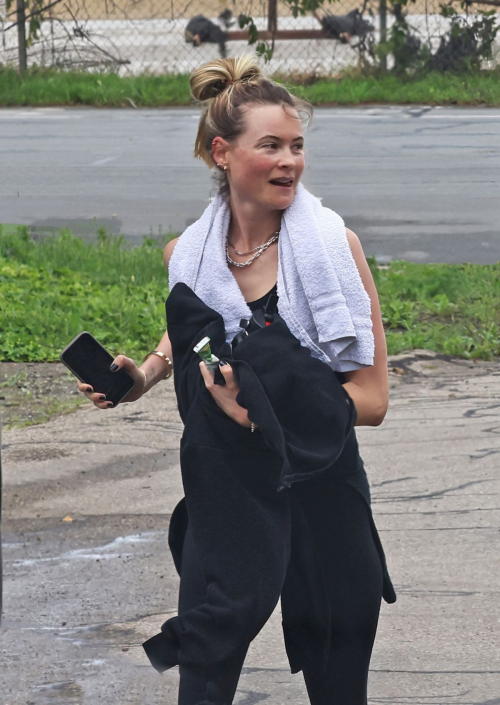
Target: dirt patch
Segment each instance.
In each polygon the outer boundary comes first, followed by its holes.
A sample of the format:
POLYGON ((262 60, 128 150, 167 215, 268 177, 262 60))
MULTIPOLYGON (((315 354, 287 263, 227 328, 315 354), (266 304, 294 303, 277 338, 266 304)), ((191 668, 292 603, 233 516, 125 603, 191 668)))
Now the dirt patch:
POLYGON ((0 412, 3 429, 16 428, 34 424, 44 423, 55 416, 74 411, 88 400, 78 390, 75 378, 62 363, 54 362, 0 362, 0 412))

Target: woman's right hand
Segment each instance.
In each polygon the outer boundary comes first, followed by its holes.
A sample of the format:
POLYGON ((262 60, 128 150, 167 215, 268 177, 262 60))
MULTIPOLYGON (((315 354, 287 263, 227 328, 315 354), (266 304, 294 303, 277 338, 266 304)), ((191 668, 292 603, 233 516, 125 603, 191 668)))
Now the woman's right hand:
MULTIPOLYGON (((142 396, 145 390, 146 382, 145 372, 137 367, 134 360, 123 355, 119 355, 114 359, 113 363, 118 365, 118 369, 123 368, 134 378, 134 386, 126 396, 119 403, 136 401, 142 396)), ((106 400, 105 394, 94 390, 91 385, 84 383, 77 379, 78 389, 99 408, 104 409, 113 408, 112 402, 106 400)))

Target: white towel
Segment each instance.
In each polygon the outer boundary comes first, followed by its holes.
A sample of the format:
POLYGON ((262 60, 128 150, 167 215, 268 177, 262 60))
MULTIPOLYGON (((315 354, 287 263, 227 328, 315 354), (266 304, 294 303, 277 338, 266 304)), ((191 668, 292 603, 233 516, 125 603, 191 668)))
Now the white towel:
MULTIPOLYGON (((344 222, 340 215, 326 207, 299 182, 293 202, 283 213, 278 244, 278 276, 277 280, 278 312, 294 336, 318 358, 338 371, 352 370, 373 365, 374 351, 370 298, 364 287, 348 243, 344 222)), ((250 319, 252 313, 226 260, 225 242, 229 232, 230 210, 228 198, 218 193, 197 221, 188 227, 179 238, 169 262, 169 289, 181 280, 190 287, 203 302, 223 316, 226 332, 226 340, 230 342, 241 329, 239 323, 242 318, 250 319)))

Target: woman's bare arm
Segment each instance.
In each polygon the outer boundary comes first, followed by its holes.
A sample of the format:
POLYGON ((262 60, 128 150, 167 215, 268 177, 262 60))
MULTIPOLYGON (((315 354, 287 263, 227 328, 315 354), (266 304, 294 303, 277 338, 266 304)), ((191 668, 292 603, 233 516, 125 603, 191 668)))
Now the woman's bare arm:
POLYGON ((387 365, 387 349, 378 296, 375 284, 360 241, 354 232, 346 228, 346 232, 351 250, 364 286, 371 299, 371 313, 375 346, 374 362, 372 366, 344 373, 346 380, 344 387, 353 400, 358 414, 356 425, 360 426, 364 425, 377 426, 381 424, 387 412, 389 401, 389 389, 387 365))
MULTIPOLYGON (((159 356, 152 355, 139 367, 146 373, 146 383, 143 394, 147 392, 157 383, 165 377, 167 365, 159 356)), ((167 330, 155 349, 165 353, 172 361, 172 349, 167 330)), ((165 245, 163 252, 163 261, 168 273, 168 265, 173 251, 177 242, 178 238, 174 238, 165 245)))

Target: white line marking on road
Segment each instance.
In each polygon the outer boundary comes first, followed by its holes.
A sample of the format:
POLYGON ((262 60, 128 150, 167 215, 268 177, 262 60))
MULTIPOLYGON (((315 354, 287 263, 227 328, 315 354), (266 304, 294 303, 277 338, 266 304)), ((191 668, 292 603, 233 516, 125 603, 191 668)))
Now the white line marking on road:
POLYGON ((114 161, 119 158, 119 155, 115 155, 117 156, 113 156, 100 160, 98 160, 92 163, 91 166, 102 166, 109 163, 114 161))

